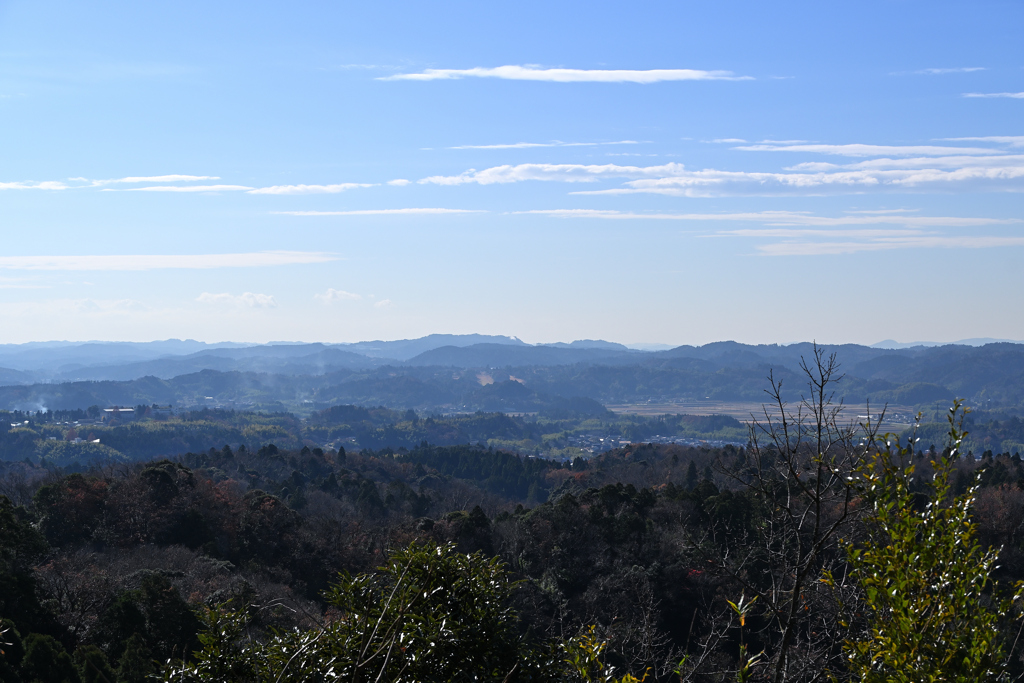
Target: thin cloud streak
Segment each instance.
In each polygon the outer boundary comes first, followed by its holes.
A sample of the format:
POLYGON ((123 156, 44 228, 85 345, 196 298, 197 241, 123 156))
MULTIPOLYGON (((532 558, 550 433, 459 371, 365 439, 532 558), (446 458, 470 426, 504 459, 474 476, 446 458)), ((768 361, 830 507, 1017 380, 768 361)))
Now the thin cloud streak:
POLYGON ((472 78, 493 78, 509 80, 538 81, 565 83, 573 82, 632 83, 647 84, 666 81, 753 80, 751 76, 735 76, 731 71, 714 71, 687 69, 615 70, 594 70, 559 68, 542 68, 524 65, 507 65, 493 68, 478 67, 469 69, 427 69, 419 73, 397 74, 378 78, 378 80, 403 80, 426 81, 472 78))
POLYGON ((707 170, 688 172, 661 178, 644 178, 627 181, 625 187, 599 190, 570 192, 573 195, 609 195, 650 193, 671 196, 701 197, 738 195, 757 196, 784 193, 813 194, 859 193, 882 191, 917 191, 963 189, 976 189, 988 191, 1024 191, 1024 164, 995 167, 975 166, 945 170, 937 168, 886 170, 868 170, 803 173, 742 172, 707 170))
POLYGON ((723 236, 730 236, 764 238, 825 237, 857 237, 865 239, 876 238, 886 238, 906 236, 917 236, 926 234, 919 230, 913 229, 820 229, 798 228, 754 228, 722 231, 715 234, 723 236))
POLYGON ((918 145, 914 146, 898 146, 855 144, 758 144, 734 148, 745 151, 771 151, 804 152, 856 157, 889 155, 902 156, 942 156, 954 154, 967 155, 1000 155, 1003 151, 987 148, 968 148, 918 145))
POLYGON ((517 211, 515 214, 545 215, 562 218, 590 218, 614 220, 666 220, 689 221, 752 221, 774 226, 840 226, 885 224, 926 227, 958 227, 1014 224, 1021 223, 1022 219, 1001 219, 977 217, 951 217, 909 216, 902 213, 857 213, 853 215, 833 217, 816 215, 805 212, 773 211, 730 213, 689 213, 685 214, 663 213, 648 214, 607 210, 573 209, 517 211))
POLYGON ((254 188, 246 188, 248 194, 265 195, 296 195, 319 194, 333 194, 347 191, 353 189, 372 187, 377 185, 372 183, 341 183, 326 185, 284 185, 253 189, 254 188))
POLYGON ((0 190, 62 190, 69 189, 67 185, 58 181, 43 181, 39 182, 31 181, 17 181, 13 182, 0 182, 0 190))
POLYGON ((958 68, 930 68, 922 69, 910 72, 914 74, 929 75, 943 75, 959 73, 969 73, 987 70, 986 67, 960 67, 958 68))
POLYGON ((663 165, 647 167, 627 166, 613 164, 595 165, 571 164, 526 164, 497 166, 480 171, 470 169, 457 176, 432 176, 419 180, 419 184, 460 185, 470 183, 475 183, 483 185, 509 183, 533 180, 568 182, 594 182, 601 178, 616 177, 644 177, 673 175, 684 172, 683 164, 671 163, 663 165))
POLYGON ((606 189, 573 191, 573 195, 605 195, 649 193, 677 196, 765 195, 783 192, 811 194, 844 193, 899 189, 906 190, 948 189, 956 187, 1015 191, 1024 190, 1024 155, 1004 155, 981 157, 972 156, 931 158, 866 160, 846 167, 816 162, 800 164, 786 172, 752 172, 709 169, 690 171, 678 163, 643 167, 639 166, 567 164, 525 164, 497 166, 481 170, 470 169, 456 176, 432 176, 421 179, 417 183, 454 186, 472 183, 483 185, 536 181, 577 183, 594 183, 605 179, 626 178, 625 187, 606 189))
POLYGON ((325 252, 267 251, 248 253, 164 255, 51 255, 29 256, 0 256, 0 268, 16 270, 67 271, 141 271, 163 269, 191 269, 246 268, 320 263, 338 260, 336 256, 325 252))
POLYGON ((151 186, 136 188, 124 188, 120 189, 108 188, 102 188, 101 191, 108 192, 168 192, 183 193, 206 192, 239 191, 249 191, 255 189, 247 186, 222 184, 224 185, 173 186, 151 186))
POLYGON ((593 146, 616 145, 632 145, 639 144, 639 141, 627 140, 622 141, 604 142, 570 142, 554 141, 546 143, 530 143, 524 142, 508 144, 476 145, 466 145, 450 147, 448 149, 458 150, 479 149, 520 149, 535 148, 558 147, 578 147, 593 146))
POLYGON ((823 216, 802 212, 773 211, 711 214, 642 214, 606 210, 566 209, 516 212, 564 218, 591 218, 615 220, 673 220, 677 221, 756 222, 768 227, 744 228, 714 231, 715 236, 785 240, 756 246, 756 250, 764 255, 791 256, 824 255, 911 248, 976 248, 1024 246, 1024 237, 981 235, 941 235, 925 228, 958 228, 1018 224, 1021 219, 1000 219, 977 217, 924 216, 908 215, 902 209, 858 212, 843 216, 823 216), (882 226, 891 225, 895 228, 855 226, 882 226))
POLYGON ((150 182, 188 182, 199 181, 220 180, 219 176, 172 175, 162 175, 160 176, 150 176, 128 177, 116 179, 92 180, 85 178, 70 178, 71 181, 87 182, 92 187, 103 186, 113 184, 126 184, 150 182))
POLYGON ((870 241, 824 242, 819 241, 803 242, 783 242, 774 244, 760 245, 755 248, 763 254, 773 256, 812 256, 833 255, 906 249, 942 248, 953 249, 974 249, 1016 247, 1024 246, 1024 237, 918 235, 920 236, 898 236, 870 241))
POLYGON ((209 192, 242 192, 255 195, 291 195, 334 194, 360 188, 375 187, 376 183, 341 183, 326 185, 285 185, 256 188, 249 186, 224 184, 212 185, 194 185, 184 186, 170 185, 150 186, 134 188, 117 188, 103 187, 100 191, 111 192, 165 192, 186 193, 209 192))
POLYGON ((401 208, 399 209, 383 209, 336 211, 282 211, 272 212, 273 214, 299 216, 359 216, 382 215, 443 215, 452 214, 485 213, 485 210, 452 209, 442 208, 401 208))
POLYGON ((962 96, 966 98, 1001 98, 1024 99, 1024 92, 1018 92, 1014 93, 1010 92, 1003 92, 999 93, 964 93, 962 96))
POLYGON ((873 159, 847 164, 835 164, 824 162, 806 162, 787 167, 783 170, 792 171, 827 171, 839 169, 866 170, 921 170, 938 168, 999 167, 1011 167, 1024 164, 1024 155, 1015 155, 1006 154, 999 156, 978 157, 972 156, 925 157, 911 158, 885 158, 873 159))
POLYGON ((942 140, 949 141, 976 141, 991 142, 1007 144, 1013 147, 1024 147, 1024 136, 982 136, 980 137, 971 137, 945 138, 942 140))

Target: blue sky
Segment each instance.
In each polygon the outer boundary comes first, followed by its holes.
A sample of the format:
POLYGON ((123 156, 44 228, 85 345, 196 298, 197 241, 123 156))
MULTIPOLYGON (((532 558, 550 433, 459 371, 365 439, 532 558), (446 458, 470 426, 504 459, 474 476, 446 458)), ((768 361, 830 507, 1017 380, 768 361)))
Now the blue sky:
POLYGON ((0 343, 50 339, 150 339, 350 341, 415 337, 435 332, 509 334, 534 342, 597 338, 626 342, 855 342, 982 337, 1024 339, 1024 6, 1019 2, 697 3, 674 2, 360 3, 61 3, 0 1, 0 343))

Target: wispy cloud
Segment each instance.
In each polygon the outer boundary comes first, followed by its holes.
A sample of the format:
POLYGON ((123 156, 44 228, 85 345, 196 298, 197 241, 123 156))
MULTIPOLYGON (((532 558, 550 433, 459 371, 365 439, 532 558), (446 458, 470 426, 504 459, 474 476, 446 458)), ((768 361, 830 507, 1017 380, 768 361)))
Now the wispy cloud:
POLYGON ((664 165, 647 167, 625 166, 612 164, 598 165, 564 164, 526 164, 497 166, 480 171, 470 169, 457 176, 432 176, 417 181, 422 184, 456 185, 475 183, 483 185, 519 182, 529 180, 572 182, 593 182, 602 178, 625 177, 643 177, 672 175, 683 172, 683 164, 671 163, 664 165))
POLYGON ((978 137, 943 138, 944 141, 969 141, 992 142, 1002 144, 1007 144, 1014 147, 1024 147, 1024 136, 982 136, 978 137))
POLYGON ((891 170, 959 169, 977 167, 995 168, 1000 167, 1012 167, 1024 164, 1024 155, 1004 154, 1000 156, 955 156, 900 158, 884 158, 872 159, 846 164, 836 164, 821 162, 804 162, 787 167, 783 170, 796 171, 827 171, 840 169, 857 170, 891 170))
POLYGON ((882 238, 916 236, 923 234, 920 230, 908 228, 900 229, 887 228, 883 229, 873 228, 836 229, 832 228, 825 229, 819 228, 749 228, 742 229, 719 231, 717 235, 730 236, 766 238, 798 238, 817 237, 840 238, 877 239, 882 238))
POLYGON ((973 249, 1019 247, 1024 246, 1024 237, 1006 236, 952 236, 925 234, 899 235, 879 237, 875 239, 859 241, 786 241, 758 246, 757 250, 765 255, 780 256, 811 256, 834 255, 907 249, 943 248, 952 249, 973 249))
POLYGON ((345 291, 332 288, 328 288, 325 292, 314 294, 314 298, 320 300, 326 304, 337 301, 356 300, 362 299, 361 295, 345 291))
POLYGON ((688 69, 612 70, 598 70, 555 68, 545 68, 529 65, 506 65, 494 68, 446 69, 427 69, 418 73, 409 73, 380 77, 379 80, 405 80, 426 81, 471 78, 494 78, 510 80, 540 81, 566 83, 571 82, 635 83, 646 84, 667 81, 744 80, 753 80, 747 76, 737 76, 731 72, 718 70, 713 71, 688 69))
POLYGON ((110 192, 115 191, 138 192, 164 192, 185 193, 208 192, 239 191, 249 191, 255 189, 247 186, 223 184, 217 185, 202 185, 180 186, 167 185, 117 189, 111 188, 102 188, 102 191, 110 192))
POLYGON ((393 305, 391 299, 384 299, 374 303, 374 308, 388 308, 393 305))
POLYGON ((919 209, 908 209, 902 208, 900 209, 885 209, 863 210, 848 210, 844 213, 853 214, 894 214, 915 213, 919 211, 919 209))
POLYGON ((902 75, 906 74, 925 75, 942 75, 962 73, 971 73, 986 70, 986 67, 954 67, 952 68, 928 68, 905 72, 895 72, 891 75, 902 75))
POLYGON ((890 155, 897 156, 936 156, 953 154, 986 155, 1002 154, 1000 150, 988 148, 915 145, 900 146, 857 144, 759 144, 735 148, 746 151, 777 151, 815 153, 859 157, 890 155))
POLYGON ((387 181, 387 185, 394 186, 405 186, 411 184, 412 181, 405 179, 398 178, 400 179, 395 179, 387 181))
POLYGON ((133 176, 115 179, 92 180, 85 178, 69 178, 70 181, 84 182, 93 187, 115 184, 149 183, 172 182, 191 182, 200 181, 219 180, 220 178, 216 176, 208 176, 182 175, 175 174, 171 175, 149 176, 133 176))
POLYGON ((604 142, 573 142, 553 141, 545 143, 533 143, 523 142, 507 144, 475 145, 466 145, 450 147, 448 149, 462 150, 473 149, 521 149, 555 147, 580 147, 614 145, 632 145, 639 144, 639 141, 627 140, 622 141, 604 142))
POLYGON ((337 260, 336 256, 323 252, 267 251, 249 253, 166 255, 74 255, 0 256, 0 268, 18 270, 68 271, 140 271, 160 269, 189 269, 244 268, 319 263, 337 260))
POLYGON ((962 96, 966 98, 1003 98, 1024 99, 1024 92, 1002 92, 1000 93, 964 93, 962 96))
POLYGON ((606 210, 570 209, 525 211, 521 213, 580 219, 686 221, 702 223, 758 223, 757 227, 715 229, 708 236, 762 240, 754 249, 765 255, 790 256, 823 255, 914 248, 979 248, 1024 246, 1024 237, 993 235, 950 235, 949 230, 1004 226, 1022 223, 1021 219, 1004 219, 981 217, 907 215, 916 211, 907 209, 859 210, 836 216, 817 215, 809 212, 775 211, 729 213, 637 213, 606 210))
POLYGON ((649 193, 677 196, 768 195, 780 193, 825 194, 895 190, 905 191, 950 190, 1023 190, 1024 164, 990 167, 979 165, 947 170, 940 168, 793 173, 741 172, 706 170, 687 172, 669 177, 631 180, 625 183, 626 187, 589 191, 577 191, 570 194, 584 195, 649 193))
POLYGON ((643 213, 608 210, 574 209, 516 211, 517 214, 536 214, 562 218, 590 218, 616 220, 722 221, 756 222, 772 226, 810 226, 835 227, 857 225, 895 225, 919 227, 961 227, 1018 224, 1021 219, 999 219, 980 217, 927 216, 906 215, 906 210, 895 210, 852 212, 848 215, 838 216, 822 216, 807 212, 775 211, 720 213, 643 213))
POLYGON ((706 142, 711 143, 744 143, 748 142, 744 139, 736 138, 720 138, 706 141, 706 142))
POLYGON ((353 189, 372 187, 376 185, 372 183, 341 183, 325 185, 284 185, 259 188, 246 188, 249 194, 284 195, 332 194, 343 192, 353 189))
MULTIPOLYGON (((533 164, 503 165, 480 170, 470 169, 456 176, 431 176, 418 181, 423 184, 460 185, 472 183, 484 185, 536 181, 579 183, 591 183, 618 178, 628 179, 622 187, 573 191, 578 195, 605 195, 647 193, 680 196, 765 195, 782 193, 827 194, 889 190, 920 191, 939 189, 1024 190, 1024 155, 1002 155, 996 156, 921 157, 907 159, 871 159, 844 166, 820 163, 803 163, 782 172, 723 171, 715 169, 689 170, 679 163, 648 166, 561 164, 533 164)), ((973 148, 946 148, 957 151, 973 148)))
POLYGON ((278 306, 274 296, 260 293, 246 292, 239 295, 235 295, 228 293, 214 293, 204 292, 195 299, 203 303, 235 306, 253 308, 274 308, 278 306))
MULTIPOLYGON (((184 185, 157 185, 129 188, 121 188, 103 187, 108 185, 153 182, 188 182, 220 179, 215 176, 199 176, 167 175, 165 176, 135 177, 105 180, 90 180, 83 178, 74 178, 70 180, 89 183, 84 187, 101 187, 101 191, 169 192, 182 193, 211 192, 243 192, 256 195, 290 195, 333 194, 359 188, 375 187, 374 183, 305 184, 258 187, 228 184, 184 185)), ((41 189, 65 189, 64 187, 41 189)), ((402 184, 393 181, 388 184, 402 184)), ((4 189, 1 183, 0 189, 4 189)))
POLYGON ((485 210, 454 209, 440 208, 400 208, 398 209, 381 209, 338 211, 280 211, 271 213, 282 215, 305 216, 358 216, 381 215, 439 215, 452 214, 483 213, 485 210))
POLYGON ((14 182, 0 182, 0 190, 64 190, 69 188, 65 183, 58 181, 43 181, 39 182, 33 181, 16 181, 14 182))

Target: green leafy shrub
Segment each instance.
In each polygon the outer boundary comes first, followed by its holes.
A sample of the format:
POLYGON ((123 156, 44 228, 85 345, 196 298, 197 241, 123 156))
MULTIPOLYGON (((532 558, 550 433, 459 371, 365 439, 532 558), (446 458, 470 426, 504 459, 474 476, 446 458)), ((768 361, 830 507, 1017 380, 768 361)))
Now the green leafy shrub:
POLYGON ((395 553, 377 574, 343 575, 325 596, 338 615, 315 630, 276 633, 264 643, 245 641, 242 636, 248 621, 246 614, 213 609, 206 613, 206 631, 199 636, 203 646, 190 664, 171 666, 164 674, 165 681, 386 681, 478 681, 482 680, 521 681, 545 679, 554 659, 548 651, 534 646, 517 633, 518 617, 507 605, 514 585, 499 559, 457 553, 452 545, 413 545, 395 553))
POLYGON ((970 488, 965 494, 953 497, 951 479, 964 435, 959 401, 949 414, 950 448, 932 462, 935 474, 928 488, 927 502, 922 508, 912 490, 914 443, 883 442, 861 471, 864 501, 870 507, 867 517, 868 539, 850 550, 850 561, 864 594, 869 628, 863 637, 847 644, 852 673, 865 683, 937 681, 995 681, 1005 679, 1006 660, 1001 624, 1013 616, 1013 602, 1021 597, 1021 585, 1011 600, 992 597, 996 590, 991 578, 999 551, 981 548, 972 514, 977 487, 970 488))

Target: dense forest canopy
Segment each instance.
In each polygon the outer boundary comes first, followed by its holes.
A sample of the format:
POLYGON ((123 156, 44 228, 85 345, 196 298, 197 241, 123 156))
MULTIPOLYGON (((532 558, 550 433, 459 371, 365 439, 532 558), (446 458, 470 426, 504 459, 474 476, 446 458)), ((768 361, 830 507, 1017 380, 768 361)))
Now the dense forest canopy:
POLYGON ((317 412, 302 420, 289 413, 262 413, 217 409, 186 411, 173 415, 154 413, 155 406, 136 405, 131 412, 138 417, 101 421, 96 405, 84 411, 8 412, 0 414, 0 461, 25 461, 80 470, 94 464, 173 456, 222 446, 258 448, 268 444, 300 450, 303 446, 348 449, 413 448, 425 442, 436 445, 480 444, 513 452, 549 458, 572 459, 610 450, 621 443, 654 439, 696 443, 746 443, 746 426, 729 416, 656 416, 615 415, 594 401, 579 398, 543 415, 525 416, 480 412, 462 415, 422 415, 414 411, 341 405, 317 412))
MULTIPOLYGON (((651 415, 615 414, 588 398, 563 402, 558 409, 532 415, 478 412, 467 414, 425 414, 409 409, 339 405, 318 411, 303 419, 289 413, 270 413, 207 408, 170 414, 152 410, 154 406, 134 405, 135 418, 101 421, 101 408, 48 411, 0 411, 0 471, 6 462, 25 461, 35 464, 81 470, 89 466, 179 455, 227 446, 257 449, 271 443, 283 448, 315 447, 353 450, 391 448, 411 449, 425 442, 439 446, 477 444, 520 454, 564 460, 606 452, 626 443, 644 442, 720 446, 726 444, 745 445, 749 437, 746 423, 727 415, 651 415)), ((1024 419, 1009 410, 976 410, 967 417, 965 449, 975 455, 1024 453, 1024 419)), ((925 413, 916 434, 928 445, 940 444, 946 437, 943 411, 934 408, 925 413)))
POLYGON ((557 412, 524 416, 498 412, 449 415, 341 403, 307 415, 205 409, 168 414, 161 406, 135 405, 132 414, 98 421, 99 408, 6 413, 0 436, 0 556, 1 679, 16 681, 142 681, 149 675, 189 681, 323 680, 327 668, 337 676, 422 680, 424 670, 451 671, 453 680, 540 681, 674 681, 851 679, 876 660, 901 671, 910 634, 932 649, 948 641, 961 656, 954 681, 1024 673, 1024 659, 1013 647, 1018 615, 1006 598, 1024 574, 1024 466, 1016 446, 1023 426, 1016 416, 978 410, 950 427, 948 412, 926 414, 914 433, 881 436, 871 425, 844 426, 831 390, 841 378, 819 351, 799 416, 772 374, 767 395, 788 417, 784 427, 770 410, 751 429, 729 416, 617 416, 588 398, 564 402, 557 412), (899 542, 900 558, 923 558, 912 584, 885 553, 899 542), (902 602, 880 598, 871 581, 904 581, 902 602), (935 606, 926 621, 912 615, 917 600, 935 606), (589 451, 580 440, 593 436, 609 443, 589 451), (654 438, 679 434, 678 444, 654 438))
MULTIPOLYGON (((0 609, 28 648, 46 646, 81 664, 88 656, 125 681, 132 667, 156 671, 156 664, 198 649, 207 607, 265 606, 247 613, 245 631, 260 640, 275 628, 315 628, 316 614, 331 613, 326 591, 336 584, 339 570, 370 577, 392 551, 412 543, 453 543, 459 552, 499 558, 518 584, 509 597, 518 625, 535 645, 574 636, 590 623, 608 646, 603 659, 620 670, 668 681, 686 653, 696 654, 715 632, 719 607, 750 588, 719 553, 743 547, 770 514, 759 494, 732 481, 723 468, 751 461, 747 449, 635 444, 568 465, 472 445, 354 452, 266 447, 255 450, 226 447, 160 460, 68 474, 52 469, 39 479, 27 463, 7 472, 3 483, 4 585, 0 609)), ((1018 457, 996 456, 978 461, 958 460, 952 484, 963 493, 976 472, 984 472, 977 500, 979 535, 985 544, 1003 548, 997 576, 1005 581, 1024 576, 1024 541, 1018 532, 1024 513, 1024 470, 1018 457)), ((773 638, 762 614, 746 637, 756 648, 772 648, 773 638)), ((714 666, 725 666, 737 655, 726 633, 714 666)), ((810 609, 827 610, 826 595, 811 596, 810 609)))

